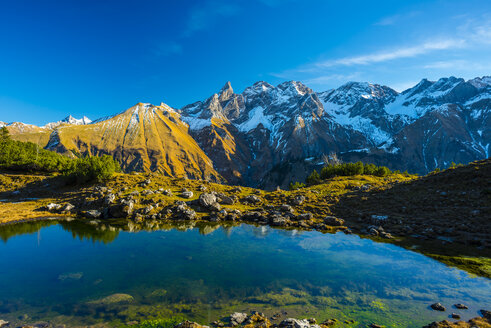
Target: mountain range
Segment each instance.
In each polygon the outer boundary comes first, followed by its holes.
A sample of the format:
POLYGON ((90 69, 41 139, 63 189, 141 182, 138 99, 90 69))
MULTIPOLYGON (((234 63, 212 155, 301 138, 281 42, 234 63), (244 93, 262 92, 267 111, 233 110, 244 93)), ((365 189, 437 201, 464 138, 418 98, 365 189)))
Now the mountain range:
POLYGON ((0 122, 0 126, 6 125, 14 139, 34 142, 47 149, 68 154, 113 155, 126 171, 157 171, 171 176, 196 178, 269 188, 286 185, 292 181, 302 181, 311 170, 322 165, 323 155, 335 153, 346 162, 360 160, 414 173, 427 173, 435 169, 448 167, 452 162, 464 163, 489 157, 491 141, 491 76, 467 80, 450 77, 432 81, 424 79, 415 86, 400 93, 389 87, 365 82, 349 82, 338 88, 317 93, 300 82, 290 81, 274 86, 263 81, 257 82, 240 93, 235 93, 229 82, 218 92, 208 98, 177 109, 162 103, 158 106, 140 103, 116 115, 91 122, 87 117, 77 120, 70 116, 61 121, 40 127, 17 122, 8 124, 0 122))

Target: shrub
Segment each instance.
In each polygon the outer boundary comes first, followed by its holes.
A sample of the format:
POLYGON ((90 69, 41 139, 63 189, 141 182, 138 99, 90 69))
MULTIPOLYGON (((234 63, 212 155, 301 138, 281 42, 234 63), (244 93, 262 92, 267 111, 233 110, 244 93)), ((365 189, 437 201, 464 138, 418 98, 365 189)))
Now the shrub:
POLYGON ((306 181, 307 185, 313 185, 319 183, 321 178, 320 177, 319 173, 315 170, 306 178, 306 181))
POLYGON ((73 178, 77 183, 98 182, 102 182, 111 178, 113 174, 120 171, 120 165, 110 156, 104 155, 101 157, 86 157, 77 159, 72 161, 69 166, 64 172, 64 174, 73 178))
POLYGON ((304 188, 306 186, 305 183, 296 182, 294 183, 290 183, 289 188, 289 190, 298 190, 296 189, 304 188))

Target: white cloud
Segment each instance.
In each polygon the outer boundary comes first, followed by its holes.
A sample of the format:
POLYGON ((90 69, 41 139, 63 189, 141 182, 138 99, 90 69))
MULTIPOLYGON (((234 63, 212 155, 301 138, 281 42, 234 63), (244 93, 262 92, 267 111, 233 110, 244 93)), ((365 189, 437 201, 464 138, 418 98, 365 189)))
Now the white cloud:
POLYGON ((355 73, 346 75, 340 74, 335 74, 323 75, 303 80, 303 83, 310 86, 320 86, 325 85, 332 82, 344 82, 346 81, 358 79, 361 75, 358 73, 355 73))
POLYGON ((314 63, 314 66, 319 67, 347 66, 356 65, 364 65, 383 62, 396 59, 412 57, 428 53, 429 52, 439 50, 444 50, 454 48, 461 48, 465 45, 466 41, 462 39, 449 39, 445 40, 441 40, 423 43, 409 47, 402 47, 390 50, 352 57, 346 57, 333 60, 322 61, 314 63))

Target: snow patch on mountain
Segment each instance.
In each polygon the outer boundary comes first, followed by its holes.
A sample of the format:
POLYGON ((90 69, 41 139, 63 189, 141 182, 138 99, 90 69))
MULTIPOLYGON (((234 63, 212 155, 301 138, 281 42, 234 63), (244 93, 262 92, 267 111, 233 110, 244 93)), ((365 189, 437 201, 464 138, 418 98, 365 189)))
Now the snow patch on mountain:
POLYGON ((244 122, 238 125, 238 129, 243 132, 247 132, 255 128, 260 124, 261 124, 267 129, 271 131, 273 130, 272 128, 271 117, 264 114, 264 107, 258 106, 249 111, 249 119, 244 122))

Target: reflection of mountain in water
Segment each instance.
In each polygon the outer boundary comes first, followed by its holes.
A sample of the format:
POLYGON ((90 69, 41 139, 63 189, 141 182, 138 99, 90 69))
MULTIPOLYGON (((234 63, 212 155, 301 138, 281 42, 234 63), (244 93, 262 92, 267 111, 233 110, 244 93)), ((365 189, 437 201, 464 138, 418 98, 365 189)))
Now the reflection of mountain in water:
POLYGON ((222 227, 229 235, 233 224, 224 224, 197 222, 177 222, 145 221, 141 223, 136 223, 132 221, 124 220, 99 221, 99 220, 88 221, 82 220, 75 220, 71 218, 67 220, 47 220, 19 223, 0 226, 0 239, 6 242, 11 238, 19 235, 35 233, 46 227, 58 224, 66 231, 71 232, 74 239, 87 240, 107 244, 113 242, 118 236, 120 231, 132 232, 147 231, 167 231, 172 230, 185 231, 197 228, 200 234, 205 235, 209 234, 222 227))

